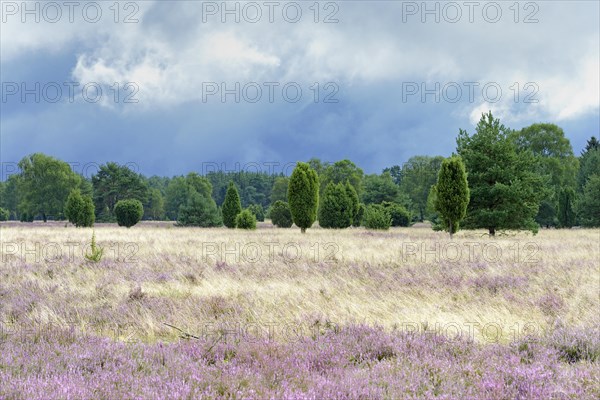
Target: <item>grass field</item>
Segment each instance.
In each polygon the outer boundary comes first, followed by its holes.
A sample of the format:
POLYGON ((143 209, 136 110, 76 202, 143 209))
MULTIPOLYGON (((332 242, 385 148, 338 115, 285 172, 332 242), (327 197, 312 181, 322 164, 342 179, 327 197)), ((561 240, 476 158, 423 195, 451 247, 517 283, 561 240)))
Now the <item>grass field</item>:
POLYGON ((600 230, 542 230, 537 236, 515 232, 489 239, 482 231, 460 231, 453 239, 424 225, 379 232, 358 229, 336 230, 311 229, 303 236, 298 229, 275 229, 265 222, 255 231, 179 228, 167 223, 142 223, 130 229, 97 223, 94 234, 105 255, 96 264, 83 257, 93 230, 67 227, 59 223, 4 223, 1 230, 0 315, 0 398, 92 397, 96 398, 135 397, 324 398, 431 398, 596 398, 600 393, 600 298, 600 230))

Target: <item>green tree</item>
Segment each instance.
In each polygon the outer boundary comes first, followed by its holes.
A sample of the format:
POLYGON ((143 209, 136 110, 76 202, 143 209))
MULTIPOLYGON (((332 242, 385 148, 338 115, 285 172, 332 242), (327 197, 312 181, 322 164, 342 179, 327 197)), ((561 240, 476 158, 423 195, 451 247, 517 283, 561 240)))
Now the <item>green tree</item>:
POLYGON ((236 225, 239 229, 254 230, 256 229, 256 225, 257 221, 255 216, 251 210, 247 209, 243 209, 236 217, 236 222, 235 220, 236 225))
POLYGON ((279 200, 283 201, 287 201, 287 194, 289 179, 288 177, 277 177, 274 182, 271 192, 270 197, 271 204, 273 204, 279 200))
POLYGON ((280 200, 278 200, 271 206, 270 215, 271 222, 275 225, 282 228, 287 228, 291 227, 293 223, 292 219, 292 215, 288 203, 280 200))
POLYGON ((248 208, 254 215, 255 216, 257 221, 263 222, 265 218, 264 210, 262 205, 260 204, 251 204, 248 208))
POLYGON ((81 227, 92 227, 95 222, 95 208, 92 197, 86 194, 82 196, 83 203, 83 207, 80 216, 79 222, 81 227))
POLYGON ((580 219, 583 226, 590 227, 600 227, 600 174, 593 174, 587 181, 584 187, 582 196, 579 205, 580 219))
POLYGON ((438 176, 436 187, 436 200, 435 207, 448 230, 450 237, 459 230, 459 224, 465 217, 470 195, 465 167, 460 157, 454 156, 443 161, 438 176))
POLYGON ((402 169, 399 165, 394 165, 394 166, 383 169, 383 173, 389 173, 393 180, 393 181, 396 185, 400 185, 402 180, 402 169))
POLYGON ((10 214, 9 210, 2 208, 0 208, 0 221, 8 221, 10 216, 10 214))
POLYGON ((576 220, 575 205, 575 192, 573 188, 568 187, 562 189, 559 195, 558 213, 558 217, 559 227, 570 228, 574 225, 576 220))
POLYGON ((403 165, 401 173, 400 191, 408 195, 411 201, 413 208, 413 212, 418 216, 419 222, 424 220, 428 194, 431 188, 436 182, 439 170, 444 158, 440 156, 433 157, 427 156, 413 156, 403 165))
POLYGON ((548 199, 542 199, 539 205, 538 212, 534 220, 541 226, 548 228, 552 226, 556 226, 558 222, 557 217, 557 210, 555 206, 555 201, 548 199))
POLYGON ((151 188, 149 191, 149 199, 147 204, 144 208, 145 212, 145 217, 148 219, 157 220, 161 220, 164 218, 165 206, 164 198, 159 189, 155 188, 151 188))
POLYGON ((600 195, 598 191, 598 179, 600 179, 600 145, 597 139, 592 136, 581 155, 580 159, 580 168, 578 176, 578 190, 576 204, 577 214, 579 221, 582 225, 590 227, 595 226, 599 226, 598 221, 600 217, 598 213, 598 199, 600 195))
POLYGON ((353 220, 353 222, 352 226, 357 227, 358 227, 363 225, 363 220, 366 209, 366 208, 365 204, 359 202, 357 214, 353 220))
POLYGON ((592 136, 592 138, 588 141, 586 146, 579 159, 580 163, 580 167, 577 179, 578 192, 583 193, 583 188, 586 184, 588 179, 595 174, 600 174, 600 147, 598 146, 596 138, 592 136))
POLYGON ((67 163, 40 153, 35 153, 22 159, 18 164, 20 175, 17 188, 19 200, 18 207, 22 213, 28 214, 28 219, 40 214, 45 223, 49 215, 61 218, 65 202, 71 190, 81 185, 81 177, 75 173, 67 163))
POLYGON ((170 220, 177 220, 179 211, 181 206, 186 204, 189 198, 190 188, 186 180, 182 175, 171 179, 165 190, 165 211, 166 217, 170 220))
POLYGON ((321 161, 319 158, 314 158, 313 156, 308 162, 309 166, 316 172, 319 177, 321 177, 324 173, 327 168, 330 164, 326 162, 321 161))
POLYGON ((345 159, 326 166, 323 171, 319 176, 320 180, 320 192, 323 193, 325 188, 330 181, 335 184, 349 182, 354 188, 359 196, 362 192, 362 182, 364 174, 363 170, 356 166, 352 161, 345 159))
POLYGON ((430 190, 428 197, 425 217, 431 224, 433 230, 436 231, 446 230, 448 228, 444 224, 438 212, 435 207, 435 204, 437 200, 437 194, 436 185, 433 185, 430 190))
POLYGON ((92 182, 94 193, 94 200, 95 206, 98 211, 108 208, 109 212, 108 216, 102 215, 102 218, 113 220, 114 207, 119 200, 130 199, 135 199, 139 201, 143 204, 147 202, 148 198, 148 186, 143 176, 133 171, 129 167, 112 162, 108 162, 100 167, 97 173, 92 178, 92 182))
POLYGON ((297 226, 301 228, 301 232, 305 233, 307 228, 310 228, 316 219, 319 197, 319 180, 316 172, 306 163, 298 162, 290 178, 288 190, 288 199, 293 221, 297 226))
POLYGON ((354 225, 354 220, 359 221, 358 217, 359 209, 359 198, 357 193, 353 186, 347 180, 345 187, 346 193, 350 201, 351 205, 351 225, 354 225))
POLYGON ((391 217, 391 226, 397 227, 401 226, 406 227, 410 226, 411 221, 411 217, 410 213, 403 205, 393 202, 383 202, 381 204, 391 217))
POLYGON ((70 193, 65 204, 64 214, 68 221, 77 227, 79 227, 80 213, 82 212, 84 205, 80 190, 78 189, 73 189, 70 193))
POLYGON ((186 202, 180 206, 180 209, 178 213, 177 225, 182 226, 213 227, 217 227, 222 226, 223 222, 215 201, 209 196, 197 192, 194 188, 190 188, 186 202))
POLYGON ((69 195, 65 204, 64 214, 69 221, 77 227, 92 227, 95 221, 94 206, 93 201, 90 195, 81 195, 80 189, 73 189, 69 195))
POLYGON ((118 226, 124 226, 128 228, 138 223, 141 219, 143 215, 143 206, 140 200, 134 199, 126 199, 124 200, 119 200, 115 205, 114 210, 114 214, 117 220, 118 226))
POLYGON ((393 179, 389 172, 385 172, 380 175, 374 174, 365 176, 364 181, 364 190, 362 196, 362 200, 366 205, 371 204, 380 204, 384 201, 388 201, 393 202, 397 200, 399 196, 399 187, 395 184, 393 179))
POLYGON ((182 206, 188 207, 191 199, 191 193, 195 192, 207 199, 212 200, 213 187, 210 181, 205 177, 200 176, 196 173, 189 173, 186 177, 180 176, 171 179, 165 190, 165 209, 166 217, 170 220, 179 220, 178 215, 182 206))
POLYGON ((486 228, 493 237, 497 230, 514 229, 526 229, 536 233, 538 226, 534 219, 538 212, 541 198, 546 194, 543 188, 543 180, 537 172, 536 161, 530 151, 519 151, 514 141, 509 138, 510 131, 489 113, 483 115, 476 128, 476 133, 470 137, 466 131, 461 130, 457 139, 457 151, 464 162, 469 179, 470 199, 464 224, 465 228, 486 228))
POLYGON ((19 194, 17 189, 19 185, 18 182, 20 179, 20 174, 11 174, 8 178, 4 184, 4 189, 2 195, 0 198, 0 206, 8 210, 11 215, 17 217, 18 215, 19 194))
POLYGON ((351 226, 353 215, 355 212, 352 201, 348 195, 345 184, 340 183, 334 184, 333 182, 329 182, 324 191, 321 201, 321 206, 319 210, 319 225, 323 228, 346 228, 351 226))
POLYGON ((391 225, 391 217, 387 210, 381 205, 371 204, 366 207, 366 208, 363 220, 364 225, 367 229, 378 230, 388 230, 391 225))
POLYGON ((222 208, 223 222, 226 227, 231 228, 236 228, 236 218, 238 214, 242 211, 241 203, 238 191, 233 181, 230 181, 222 208))
POLYGON ((537 123, 518 131, 511 132, 511 137, 516 143, 519 151, 531 151, 536 160, 537 172, 547 180, 548 194, 541 203, 536 220, 540 224, 546 226, 554 226, 560 223, 557 217, 559 197, 563 190, 576 187, 577 174, 579 163, 573 152, 572 146, 561 128, 554 124, 542 123, 537 123))

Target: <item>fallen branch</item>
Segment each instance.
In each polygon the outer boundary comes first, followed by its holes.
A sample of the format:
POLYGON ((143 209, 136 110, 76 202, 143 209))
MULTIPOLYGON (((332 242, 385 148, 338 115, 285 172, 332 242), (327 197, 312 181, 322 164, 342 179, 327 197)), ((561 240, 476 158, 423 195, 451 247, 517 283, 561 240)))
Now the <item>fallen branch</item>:
MULTIPOLYGON (((170 324, 166 323, 163 322, 163 324, 176 330, 182 333, 181 339, 182 338, 187 339, 191 338, 196 339, 201 339, 201 337, 190 334, 177 327, 170 324)), ((222 332, 219 337, 216 338, 207 350, 203 353, 203 357, 205 358, 208 353, 212 350, 217 343, 219 341, 220 341, 223 336, 222 332)))

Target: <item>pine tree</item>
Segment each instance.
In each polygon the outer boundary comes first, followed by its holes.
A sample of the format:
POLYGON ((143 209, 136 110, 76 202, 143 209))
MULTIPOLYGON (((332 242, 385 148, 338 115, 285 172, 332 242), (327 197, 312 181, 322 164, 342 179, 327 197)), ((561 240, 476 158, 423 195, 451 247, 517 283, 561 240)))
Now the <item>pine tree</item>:
POLYGON ((530 151, 518 151, 517 146, 509 136, 511 131, 505 127, 490 113, 483 115, 476 128, 476 133, 470 137, 465 131, 461 130, 457 139, 457 151, 465 164, 470 192, 470 199, 464 224, 466 228, 483 228, 488 229, 490 236, 494 236, 497 230, 514 229, 527 229, 537 234, 538 226, 534 219, 538 212, 541 199, 546 195, 542 178, 537 171, 536 160, 530 151))
POLYGON ((436 187, 436 198, 435 207, 447 228, 451 238, 454 233, 458 231, 460 221, 465 217, 468 203, 469 203, 469 191, 465 169, 465 167, 460 157, 454 156, 443 161, 438 176, 436 187))
POLYGON ((68 220, 77 227, 92 227, 95 221, 95 208, 91 196, 87 195, 82 196, 79 189, 73 189, 69 195, 65 204, 64 213, 68 220))
POLYGON ((326 187, 323 194, 322 203, 319 212, 319 225, 323 228, 346 228, 351 226, 354 210, 352 201, 348 194, 346 185, 340 183, 336 184, 329 182, 326 187))
POLYGON ((226 227, 231 228, 236 228, 236 217, 242 210, 240 198, 237 188, 232 180, 229 184, 222 207, 223 222, 226 227))
POLYGON ((351 203, 351 215, 352 213, 351 224, 353 226, 360 226, 359 215, 359 198, 355 188, 351 185, 349 181, 346 181, 345 189, 348 197, 351 203))
POLYGON ((180 206, 178 213, 177 224, 179 226, 215 227, 218 227, 223 225, 221 216, 215 202, 212 197, 208 197, 203 194, 198 193, 194 188, 190 188, 186 202, 180 206))
POLYGON ((290 178, 288 190, 288 200, 293 221, 297 226, 301 228, 301 232, 305 233, 307 228, 310 228, 315 221, 317 216, 317 212, 319 195, 319 181, 316 172, 306 163, 298 162, 290 178))
POLYGON ((68 221, 74 225, 79 226, 78 221, 79 223, 80 216, 79 216, 84 206, 83 199, 81 193, 79 189, 73 189, 70 193, 65 204, 64 213, 68 221))
POLYGON ((575 191, 571 188, 563 188, 559 194, 558 211, 558 220, 560 227, 567 228, 571 228, 575 223, 575 214, 574 207, 575 191))

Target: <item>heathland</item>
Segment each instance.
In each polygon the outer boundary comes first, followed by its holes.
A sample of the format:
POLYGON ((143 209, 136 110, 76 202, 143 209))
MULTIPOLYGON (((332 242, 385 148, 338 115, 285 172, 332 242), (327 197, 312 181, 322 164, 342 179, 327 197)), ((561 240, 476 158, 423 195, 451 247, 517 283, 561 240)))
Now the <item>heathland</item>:
POLYGON ((483 231, 460 231, 452 238, 423 224, 388 231, 310 229, 306 234, 261 223, 256 231, 177 227, 170 223, 143 222, 129 229, 98 223, 93 230, 104 255, 98 263, 85 259, 93 229, 65 227, 64 223, 27 223, 2 223, 0 283, 0 398, 94 397, 101 398, 251 397, 256 398, 409 398, 413 397, 470 398, 596 398, 600 394, 599 339, 600 229, 542 230, 537 234, 510 232, 491 238, 483 231))

